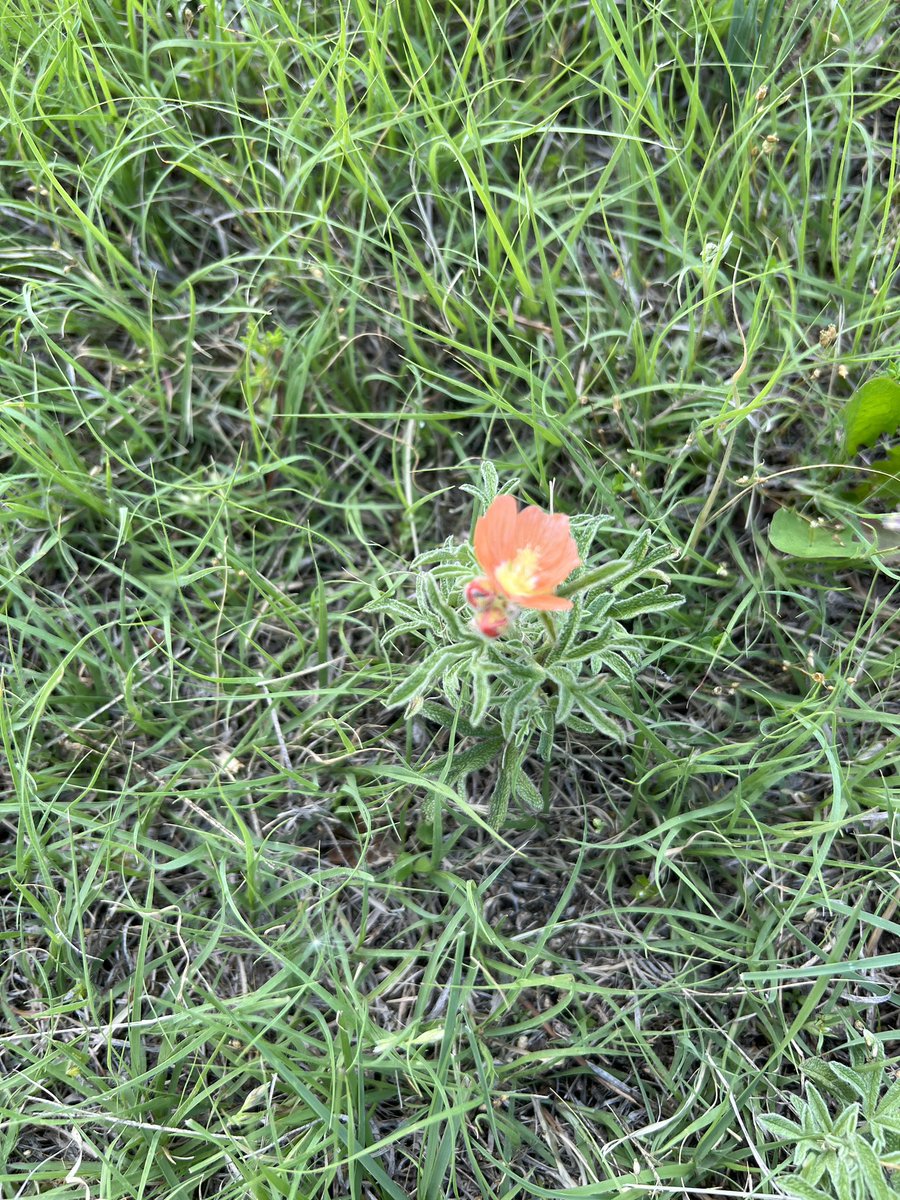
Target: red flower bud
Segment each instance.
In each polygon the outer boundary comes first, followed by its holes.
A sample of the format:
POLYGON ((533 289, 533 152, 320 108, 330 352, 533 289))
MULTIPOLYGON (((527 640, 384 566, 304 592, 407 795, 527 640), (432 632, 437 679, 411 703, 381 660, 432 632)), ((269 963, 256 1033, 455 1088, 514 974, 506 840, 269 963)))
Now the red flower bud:
POLYGON ((477 579, 469 582, 466 586, 464 595, 468 605, 474 609, 479 609, 484 607, 485 603, 494 599, 494 595, 485 585, 485 581, 477 579))
POLYGON ((495 638, 501 635, 509 625, 509 618, 504 608, 500 606, 492 606, 477 614, 475 618, 475 625, 483 635, 490 638, 495 638))

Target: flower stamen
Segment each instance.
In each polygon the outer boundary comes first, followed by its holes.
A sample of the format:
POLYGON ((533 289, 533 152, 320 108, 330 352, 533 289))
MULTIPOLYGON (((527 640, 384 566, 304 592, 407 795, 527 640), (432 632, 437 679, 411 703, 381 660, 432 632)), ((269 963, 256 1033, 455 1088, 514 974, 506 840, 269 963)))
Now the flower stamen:
POLYGON ((535 591, 540 560, 537 551, 531 546, 524 546, 517 551, 513 558, 499 565, 495 570, 495 578, 505 594, 511 596, 527 596, 535 591))

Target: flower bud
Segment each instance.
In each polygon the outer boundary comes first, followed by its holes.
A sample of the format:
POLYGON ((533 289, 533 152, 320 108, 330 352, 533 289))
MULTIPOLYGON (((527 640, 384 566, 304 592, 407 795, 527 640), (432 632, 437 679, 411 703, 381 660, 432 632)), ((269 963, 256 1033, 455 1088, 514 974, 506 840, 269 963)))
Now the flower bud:
POLYGON ((485 603, 494 599, 494 595, 489 589, 485 587, 483 581, 477 579, 469 582, 466 586, 464 595, 468 605, 474 609, 480 609, 484 607, 485 603))
POLYGON ((484 636, 491 638, 495 638, 501 635, 509 625, 509 617, 504 607, 497 605, 493 605, 476 614, 475 625, 484 636))

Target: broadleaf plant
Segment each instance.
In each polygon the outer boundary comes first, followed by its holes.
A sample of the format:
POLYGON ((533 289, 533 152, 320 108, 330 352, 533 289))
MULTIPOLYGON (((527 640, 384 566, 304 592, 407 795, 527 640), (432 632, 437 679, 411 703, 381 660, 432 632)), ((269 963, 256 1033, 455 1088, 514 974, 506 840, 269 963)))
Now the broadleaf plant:
POLYGON ((814 1057, 801 1065, 806 1081, 804 1097, 792 1096, 793 1118, 773 1113, 759 1115, 758 1124, 778 1141, 782 1160, 772 1179, 781 1194, 796 1200, 890 1200, 900 1195, 900 1081, 890 1080, 883 1057, 869 1058, 858 1044, 850 1045, 850 1064, 814 1057))
MULTIPOLYGON (((600 517, 571 517, 571 529, 583 564, 557 590, 573 604, 567 612, 518 611, 499 637, 486 637, 474 624, 463 593, 479 567, 471 544, 453 538, 417 557, 407 574, 393 580, 390 590, 368 605, 387 622, 384 640, 388 649, 404 637, 412 650, 408 664, 398 665, 398 680, 385 701, 389 708, 403 707, 407 718, 436 724, 451 732, 451 748, 428 764, 428 773, 460 788, 468 775, 493 768, 494 786, 486 805, 492 826, 502 827, 513 800, 528 814, 546 810, 549 797, 549 770, 561 730, 621 743, 626 737, 628 704, 624 691, 646 658, 646 645, 624 622, 677 606, 683 598, 671 592, 661 565, 672 556, 672 549, 653 546, 649 530, 637 534, 621 557, 599 563, 592 560, 591 545, 605 522, 600 517), (533 778, 533 760, 544 764, 542 780, 533 778)), ((499 481, 491 464, 483 465, 480 486, 466 486, 485 512, 499 493, 499 481)))

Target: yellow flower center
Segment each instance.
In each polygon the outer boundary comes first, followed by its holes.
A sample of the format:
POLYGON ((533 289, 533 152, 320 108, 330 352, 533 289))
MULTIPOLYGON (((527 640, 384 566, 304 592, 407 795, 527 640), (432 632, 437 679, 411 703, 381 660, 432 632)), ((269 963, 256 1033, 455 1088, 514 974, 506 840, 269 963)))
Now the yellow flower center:
POLYGON ((495 571, 496 580, 508 596, 523 596, 532 593, 536 586, 539 561, 539 555, 533 547, 527 546, 518 550, 513 558, 501 564, 495 571))

